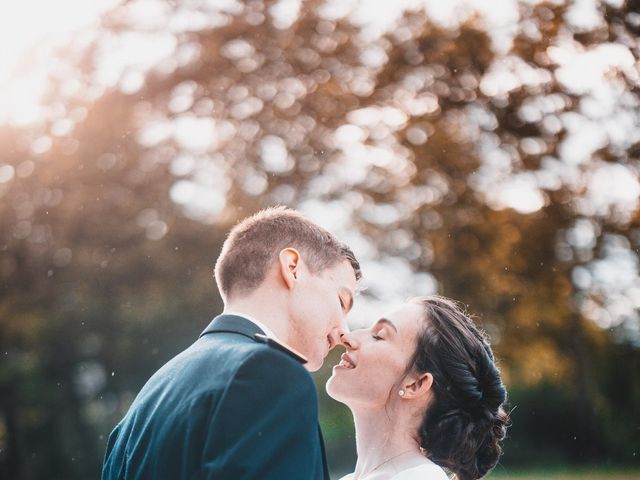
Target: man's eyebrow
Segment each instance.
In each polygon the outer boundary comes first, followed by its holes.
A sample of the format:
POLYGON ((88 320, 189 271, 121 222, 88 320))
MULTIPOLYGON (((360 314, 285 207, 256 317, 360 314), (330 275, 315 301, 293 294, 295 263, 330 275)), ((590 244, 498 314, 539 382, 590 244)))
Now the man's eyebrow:
POLYGON ((394 329, 397 334, 397 328, 393 322, 385 318, 382 318, 378 320, 374 325, 375 326, 379 324, 385 324, 389 326, 394 329))
POLYGON ((344 295, 348 297, 348 301, 347 312, 349 312, 353 306, 354 301, 353 296, 353 292, 352 294, 351 290, 346 287, 340 287, 340 292, 344 294, 344 295))

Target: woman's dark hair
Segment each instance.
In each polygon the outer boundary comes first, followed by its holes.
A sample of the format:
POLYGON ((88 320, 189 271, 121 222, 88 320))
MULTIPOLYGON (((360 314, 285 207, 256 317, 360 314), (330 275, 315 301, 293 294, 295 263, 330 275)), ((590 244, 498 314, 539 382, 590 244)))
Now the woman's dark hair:
POLYGON ((487 474, 497 463, 502 451, 502 445, 509 419, 505 404, 507 394, 486 336, 453 301, 440 296, 417 297, 411 301, 425 307, 425 326, 419 336, 416 351, 408 367, 422 373, 431 373, 433 377, 432 390, 435 396, 426 411, 419 432, 419 441, 427 457, 437 464, 455 473, 459 480, 475 480, 487 474))

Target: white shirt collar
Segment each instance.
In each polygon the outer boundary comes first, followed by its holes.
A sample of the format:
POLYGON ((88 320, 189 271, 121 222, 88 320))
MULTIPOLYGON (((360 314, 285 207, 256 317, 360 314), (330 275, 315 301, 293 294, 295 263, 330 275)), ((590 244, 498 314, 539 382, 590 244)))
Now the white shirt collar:
POLYGON ((269 337, 275 340, 279 341, 278 338, 271 329, 251 316, 247 314, 241 312, 235 311, 224 311, 223 313, 226 315, 234 315, 242 317, 248 320, 253 323, 257 326, 269 337))

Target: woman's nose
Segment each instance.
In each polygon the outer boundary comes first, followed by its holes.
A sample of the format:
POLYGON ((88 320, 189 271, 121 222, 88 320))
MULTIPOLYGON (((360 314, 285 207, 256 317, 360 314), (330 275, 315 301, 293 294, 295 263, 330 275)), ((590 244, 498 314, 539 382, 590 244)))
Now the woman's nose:
POLYGON ((342 333, 340 336, 340 343, 345 346, 348 350, 354 350, 358 348, 358 344, 352 331, 348 333, 342 333))

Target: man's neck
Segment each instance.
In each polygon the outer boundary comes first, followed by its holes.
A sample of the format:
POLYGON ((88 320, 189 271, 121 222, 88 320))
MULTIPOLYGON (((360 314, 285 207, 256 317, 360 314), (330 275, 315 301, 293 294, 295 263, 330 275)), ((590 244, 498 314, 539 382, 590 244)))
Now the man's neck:
POLYGON ((271 329, 251 315, 244 312, 238 311, 226 310, 222 313, 225 315, 230 315, 239 316, 244 318, 250 321, 256 325, 262 330, 264 334, 276 340, 278 340, 277 336, 271 329))
POLYGON ((250 296, 235 298, 229 301, 225 304, 224 313, 233 313, 247 316, 270 329, 280 342, 288 343, 289 339, 289 324, 287 315, 276 306, 278 302, 261 292, 254 292, 250 296))

